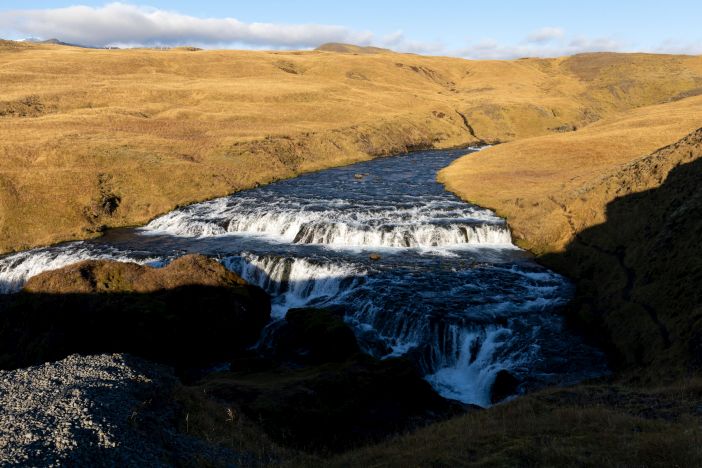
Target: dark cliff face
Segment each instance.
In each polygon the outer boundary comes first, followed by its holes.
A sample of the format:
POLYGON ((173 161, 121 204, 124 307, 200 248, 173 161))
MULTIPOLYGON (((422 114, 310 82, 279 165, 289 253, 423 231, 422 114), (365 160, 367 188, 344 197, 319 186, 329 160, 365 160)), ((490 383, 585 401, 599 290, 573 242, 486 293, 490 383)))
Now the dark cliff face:
POLYGON ((249 285, 215 261, 202 256, 191 255, 179 258, 163 269, 111 261, 86 261, 41 274, 31 279, 21 293, 0 298, 0 369, 16 368, 59 359, 73 353, 87 354, 125 352, 184 368, 207 365, 234 357, 255 343, 270 317, 270 303, 268 295, 258 287, 249 285))
POLYGON ((659 187, 616 199, 607 206, 607 222, 580 232, 563 254, 551 254, 540 258, 543 263, 573 278, 577 287, 576 296, 568 311, 569 317, 609 351, 614 367, 630 379, 648 383, 662 378, 670 380, 699 372, 702 367, 702 158, 702 129, 660 152, 662 156, 683 156, 688 162, 673 169, 659 187))

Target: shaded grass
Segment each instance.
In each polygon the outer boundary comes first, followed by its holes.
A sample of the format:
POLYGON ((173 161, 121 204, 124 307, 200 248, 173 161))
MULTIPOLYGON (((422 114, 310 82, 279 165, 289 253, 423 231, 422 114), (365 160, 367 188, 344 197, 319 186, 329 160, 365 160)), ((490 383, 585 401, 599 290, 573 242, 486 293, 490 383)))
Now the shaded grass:
POLYGON ((222 402, 207 396, 200 388, 187 387, 179 390, 176 398, 182 409, 179 429, 238 452, 242 464, 249 466, 364 466, 385 467, 522 466, 647 467, 699 466, 702 461, 702 383, 698 378, 662 388, 643 390, 611 383, 595 383, 560 389, 549 389, 480 411, 473 412, 393 437, 379 444, 356 448, 337 455, 320 456, 292 449, 271 440, 266 434, 260 421, 252 420, 222 402))
POLYGON ((702 384, 698 380, 673 387, 643 392, 619 386, 585 385, 568 389, 548 390, 426 428, 379 445, 344 454, 325 463, 331 466, 609 466, 698 466, 702 461, 702 412, 699 404, 702 393, 702 384))

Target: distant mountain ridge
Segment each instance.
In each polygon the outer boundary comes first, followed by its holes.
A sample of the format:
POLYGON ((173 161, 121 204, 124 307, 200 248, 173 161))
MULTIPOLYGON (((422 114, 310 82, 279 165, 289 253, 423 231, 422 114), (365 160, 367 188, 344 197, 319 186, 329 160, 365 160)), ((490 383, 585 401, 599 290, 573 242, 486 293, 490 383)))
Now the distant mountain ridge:
POLYGON ((324 43, 314 50, 321 51, 343 53, 366 54, 396 53, 389 49, 370 46, 360 46, 351 44, 339 43, 324 43))
POLYGON ((75 47, 83 48, 98 49, 102 47, 89 46, 71 43, 64 42, 56 38, 51 38, 46 40, 42 40, 35 38, 28 38, 24 41, 37 44, 56 45, 75 47))

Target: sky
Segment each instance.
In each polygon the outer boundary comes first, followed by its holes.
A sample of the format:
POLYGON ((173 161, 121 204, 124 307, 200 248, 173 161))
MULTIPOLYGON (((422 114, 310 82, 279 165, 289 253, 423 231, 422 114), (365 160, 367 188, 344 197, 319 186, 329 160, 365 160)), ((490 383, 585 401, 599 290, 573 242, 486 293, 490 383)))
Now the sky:
POLYGON ((352 2, 247 0, 241 1, 144 0, 118 2, 86 0, 0 0, 0 37, 8 39, 59 39, 66 42, 92 46, 166 46, 189 45, 207 48, 265 49, 309 49, 326 42, 342 42, 391 48, 396 51, 481 59, 510 59, 529 56, 550 57, 584 52, 605 51, 702 54, 702 0, 638 1, 591 0, 579 2, 537 0, 525 1, 436 1, 356 0, 352 2))

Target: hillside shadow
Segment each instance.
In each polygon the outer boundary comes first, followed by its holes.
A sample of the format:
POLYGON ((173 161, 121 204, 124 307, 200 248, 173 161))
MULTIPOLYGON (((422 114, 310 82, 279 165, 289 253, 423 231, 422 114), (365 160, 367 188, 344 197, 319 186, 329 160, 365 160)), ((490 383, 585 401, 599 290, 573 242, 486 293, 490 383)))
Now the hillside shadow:
POLYGON ((146 293, 122 293, 54 294, 22 292, 0 297, 0 369, 13 369, 61 359, 71 354, 128 353, 171 365, 180 369, 205 366, 230 359, 257 341, 261 331, 270 318, 270 305, 268 297, 257 288, 236 288, 189 285, 146 293))
POLYGON ((702 219, 702 158, 673 169, 662 185, 657 188, 619 198, 609 203, 606 210, 606 222, 589 228, 578 234, 563 253, 545 255, 539 260, 545 265, 569 276, 576 283, 576 295, 566 311, 569 321, 607 351, 613 368, 620 370, 647 367, 646 375, 636 375, 634 379, 645 379, 663 375, 679 376, 700 370, 702 362, 702 219))

